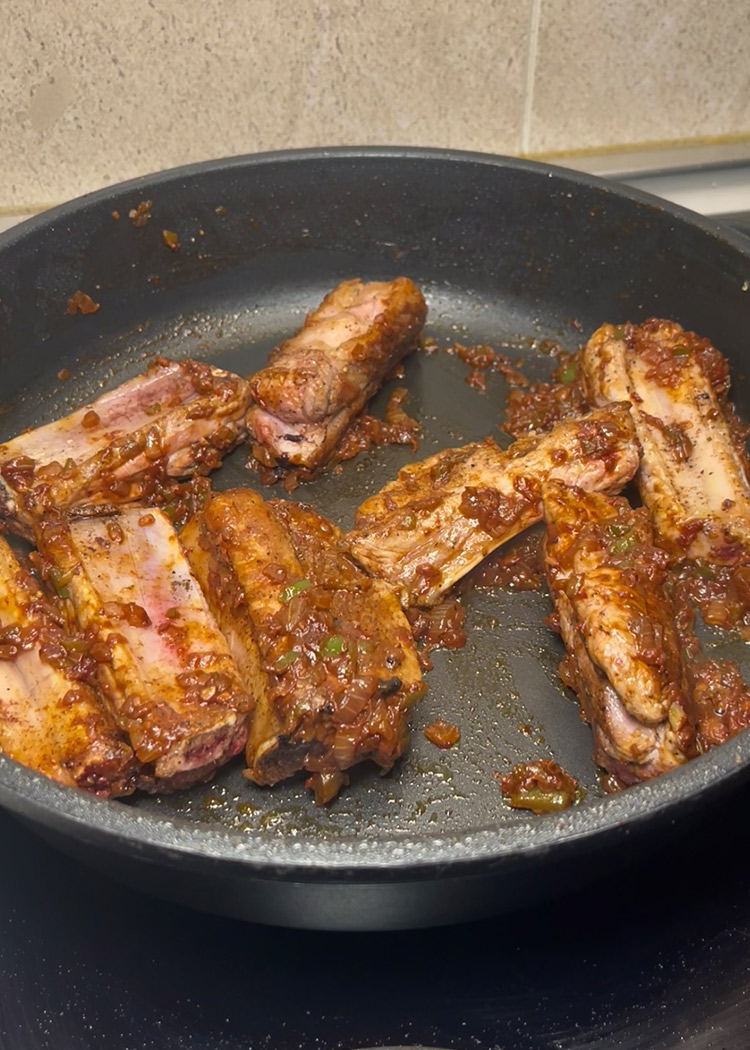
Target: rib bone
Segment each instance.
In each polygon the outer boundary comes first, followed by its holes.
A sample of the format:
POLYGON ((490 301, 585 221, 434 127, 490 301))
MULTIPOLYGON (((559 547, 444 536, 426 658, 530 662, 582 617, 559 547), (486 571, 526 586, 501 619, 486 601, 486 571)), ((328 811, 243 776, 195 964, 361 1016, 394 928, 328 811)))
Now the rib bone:
POLYGON ((139 761, 153 770, 154 787, 172 789, 204 779, 245 745, 250 702, 226 643, 189 568, 173 528, 162 511, 128 508, 115 516, 41 523, 37 531, 38 548, 59 582, 64 582, 79 625, 94 636, 100 686, 121 729, 127 733, 139 761))
POLYGON ((256 456, 266 466, 280 465, 313 469, 324 464, 342 433, 404 355, 415 348, 425 319, 426 307, 421 293, 409 279, 402 277, 390 282, 347 281, 337 286, 307 318, 301 331, 271 352, 268 365, 251 378, 253 405, 246 417, 256 456))
POLYGON ((618 491, 634 474, 638 464, 638 448, 627 406, 612 406, 578 419, 559 422, 550 432, 517 440, 505 451, 491 439, 442 452, 403 468, 392 482, 362 504, 356 514, 354 530, 347 535, 351 549, 357 560, 374 574, 392 583, 405 605, 433 605, 447 589, 496 548, 542 518, 541 483, 551 477, 585 488, 618 491))
POLYGON ((637 479, 642 500, 651 511, 659 542, 676 557, 705 558, 721 562, 733 562, 741 552, 750 550, 750 493, 742 451, 734 441, 725 410, 721 387, 718 395, 701 362, 719 356, 710 344, 672 322, 653 319, 641 325, 601 326, 592 336, 583 353, 583 369, 588 395, 599 406, 612 401, 628 401, 643 455, 637 479))
POLYGON ((239 377, 197 361, 172 362, 159 357, 143 373, 66 416, 0 445, 0 514, 14 530, 30 538, 34 523, 47 513, 94 504, 124 504, 144 499, 161 477, 180 477, 204 473, 219 465, 222 456, 246 436, 244 417, 249 403, 249 384, 239 377))
POLYGON ((272 784, 303 768, 314 775, 307 781, 319 802, 327 801, 345 781, 344 770, 368 758, 384 769, 389 769, 408 744, 407 712, 425 690, 409 625, 388 585, 368 577, 349 557, 339 530, 310 508, 278 500, 266 504, 251 490, 232 490, 216 495, 180 533, 192 563, 234 646, 238 661, 256 679, 259 663, 266 685, 258 693, 247 747, 248 777, 259 784, 272 784))
POLYGON ((43 594, 33 577, 20 565, 7 543, 0 537, 0 749, 11 758, 66 785, 79 787, 101 796, 126 795, 134 789, 137 764, 133 752, 111 718, 100 696, 79 677, 74 641, 63 627, 61 615, 49 598, 43 594))
POLYGON ((595 762, 611 773, 619 786, 649 778, 676 766, 695 753, 694 713, 682 662, 674 610, 663 588, 668 559, 665 553, 654 546, 650 520, 644 507, 633 511, 624 499, 607 497, 549 481, 543 486, 544 512, 547 523, 546 550, 547 575, 568 655, 559 669, 564 681, 575 689, 583 718, 592 726, 595 762))

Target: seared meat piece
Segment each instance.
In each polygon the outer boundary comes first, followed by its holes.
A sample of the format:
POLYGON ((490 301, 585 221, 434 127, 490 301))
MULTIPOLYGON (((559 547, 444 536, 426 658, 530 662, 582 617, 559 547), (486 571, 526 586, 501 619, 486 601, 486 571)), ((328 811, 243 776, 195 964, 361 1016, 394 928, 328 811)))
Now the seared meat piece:
POLYGON ((231 641, 240 662, 256 682, 259 661, 266 688, 258 691, 247 748, 248 778, 259 784, 272 784, 302 769, 313 774, 307 781, 319 802, 328 801, 346 781, 344 770, 368 758, 387 771, 402 753, 408 741, 407 719, 409 710, 425 690, 409 625, 391 590, 383 582, 369 578, 351 559, 338 529, 310 508, 277 500, 266 503, 250 490, 233 490, 216 495, 180 533, 188 555, 231 641))
POLYGON ((583 368, 588 397, 600 406, 610 401, 630 401, 634 424, 643 452, 638 482, 642 500, 651 511, 659 542, 675 557, 703 558, 729 563, 750 549, 750 497, 744 451, 733 432, 733 422, 724 397, 728 384, 727 364, 710 343, 670 321, 652 319, 641 325, 601 326, 590 339, 583 354, 583 368))
POLYGON ((249 384, 238 376, 196 361, 171 362, 158 357, 142 375, 130 380, 65 417, 0 445, 0 515, 13 530, 31 538, 33 524, 48 512, 92 504, 120 504, 148 499, 163 478, 205 473, 219 465, 222 456, 242 440, 246 433, 244 419, 249 401, 249 384))
POLYGON ((362 504, 357 511, 354 530, 347 535, 352 552, 361 564, 396 587, 404 605, 433 605, 446 590, 496 548, 542 517, 541 482, 550 477, 588 489, 617 491, 633 476, 638 464, 638 448, 627 406, 611 406, 578 419, 560 422, 550 432, 519 439, 504 451, 491 439, 442 452, 403 468, 392 482, 362 504))
POLYGON ((626 500, 583 491, 551 481, 543 485, 544 513, 547 524, 545 552, 549 585, 568 655, 560 666, 561 678, 577 692, 582 717, 592 726, 595 761, 612 775, 614 784, 623 787, 677 766, 695 753, 694 714, 682 662, 674 610, 663 588, 669 558, 654 545, 651 521, 646 508, 631 509, 626 500))
POLYGON ((45 520, 36 528, 42 571, 67 594, 77 623, 95 639, 90 652, 98 662, 97 677, 117 724, 127 734, 139 761, 148 768, 142 786, 156 790, 172 789, 207 779, 217 767, 242 750, 246 740, 250 701, 226 643, 193 576, 172 526, 162 511, 130 507, 115 515, 66 522, 45 520))
POLYGON ((201 511, 192 517, 180 532, 180 539, 192 569, 226 638, 246 686, 254 699, 246 752, 251 768, 262 762, 262 749, 267 740, 271 756, 268 766, 278 766, 277 775, 268 771, 264 782, 273 783, 297 770, 296 755, 285 756, 286 764, 278 762, 276 740, 283 727, 283 716, 275 710, 267 672, 259 647, 263 628, 282 608, 281 591, 290 581, 301 580, 304 574, 287 536, 261 497, 250 489, 233 489, 212 496, 201 511))
POLYGON ((254 403, 246 417, 255 456, 264 466, 293 466, 311 470, 325 463, 340 436, 398 362, 416 346, 427 313, 422 293, 409 279, 402 277, 390 282, 345 281, 326 296, 320 306, 308 316, 301 331, 272 351, 268 364, 250 379, 254 403))
POLYGON ((20 565, 7 543, 0 537, 0 750, 15 760, 66 785, 80 787, 103 797, 128 794, 135 788, 136 761, 132 750, 117 728, 100 696, 81 679, 77 652, 80 639, 73 639, 63 628, 63 618, 51 599, 43 594, 34 578, 20 565))

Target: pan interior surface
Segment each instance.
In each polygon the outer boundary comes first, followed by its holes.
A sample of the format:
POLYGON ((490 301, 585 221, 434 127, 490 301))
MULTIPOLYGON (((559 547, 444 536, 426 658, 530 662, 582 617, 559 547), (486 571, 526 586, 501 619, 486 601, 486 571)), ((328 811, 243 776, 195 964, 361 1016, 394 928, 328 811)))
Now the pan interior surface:
MULTIPOLYGON (((510 440, 498 427, 507 387, 499 374, 490 375, 484 394, 466 384, 467 368, 449 347, 485 343, 506 353, 529 374, 545 378, 553 368, 544 340, 574 351, 598 324, 666 316, 710 338, 727 356, 736 376, 746 367, 748 255, 730 239, 653 200, 538 165, 465 155, 409 151, 331 152, 240 159, 164 174, 82 198, 0 241, 0 362, 6 399, 0 412, 0 440, 56 417, 141 370, 152 356, 197 357, 246 375, 263 365, 271 348, 299 328, 306 313, 340 279, 409 276, 423 289, 429 310, 425 333, 439 349, 409 357, 402 378, 389 383, 371 405, 376 416, 396 384, 409 390, 405 408, 423 427, 419 451, 393 447, 372 450, 300 487, 288 498, 309 502, 345 529, 351 526, 355 507, 413 458, 490 435, 506 445, 510 440), (89 316, 68 316, 66 301, 78 288, 91 295, 101 308, 89 316), (149 223, 136 228, 127 215, 142 200, 152 200, 149 223), (178 233, 180 249, 170 252, 161 237, 164 229, 178 233)), ((434 652, 427 696, 412 713, 412 748, 388 776, 366 766, 353 770, 350 785, 329 807, 316 807, 297 777, 268 790, 247 783, 239 761, 222 768, 210 783, 170 795, 91 805, 160 827, 217 832, 216 856, 252 858, 255 843, 267 858, 293 863, 293 843, 319 852, 318 865, 338 843, 368 842, 365 864, 409 868, 408 844, 423 843, 431 863, 445 840, 509 833, 519 855, 542 837, 582 837, 608 826, 649 815, 649 809, 688 799, 747 765, 743 746, 714 775, 709 754, 669 778, 675 788, 644 784, 626 802, 605 797, 592 762, 590 732, 556 676, 563 645, 544 621, 552 608, 546 593, 477 588, 466 593, 468 640, 463 650, 434 652), (495 776, 521 761, 548 757, 557 760, 586 790, 575 815, 534 817, 505 806, 495 776), (462 736, 457 747, 440 751, 423 736, 424 725, 439 717, 457 725, 462 736), (587 830, 586 812, 598 814, 587 830), (394 853, 402 839, 407 856, 394 853)), ((238 448, 212 477, 214 487, 253 486, 267 496, 284 496, 284 490, 264 488, 247 464, 248 449, 238 448)), ((45 824, 65 819, 65 791, 55 789, 54 816, 36 801, 25 813, 45 824)), ((739 657, 744 675, 750 671, 743 649, 717 634, 711 640, 716 652, 739 657)), ((741 394, 734 399, 747 419, 750 406, 741 394)), ((0 794, 11 762, 1 760, 0 794)))

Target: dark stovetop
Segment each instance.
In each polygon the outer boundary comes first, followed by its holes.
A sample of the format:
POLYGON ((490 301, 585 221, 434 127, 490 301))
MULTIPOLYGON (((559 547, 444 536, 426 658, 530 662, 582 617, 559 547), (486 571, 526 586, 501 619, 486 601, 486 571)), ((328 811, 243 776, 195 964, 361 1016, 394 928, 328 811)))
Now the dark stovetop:
MULTIPOLYGON (((746 1050, 750 1045, 750 875, 744 853, 750 797, 749 784, 706 815, 681 839, 615 876, 536 910, 473 925, 408 933, 324 934, 250 926, 161 903, 107 881, 58 853, 0 812, 0 1050, 353 1050, 360 1047, 416 1045, 466 1050, 746 1050)), ((750 212, 736 223, 750 234, 750 212)))
POLYGON ((0 874, 0 1048, 8 1050, 346 1050, 360 1047, 416 1045, 479 1050, 744 1050, 750 1043, 750 878, 742 848, 750 793, 748 786, 702 820, 685 838, 604 882, 527 913, 454 928, 381 934, 325 934, 258 927, 186 911, 115 885, 62 856, 0 813, 3 859, 0 874))

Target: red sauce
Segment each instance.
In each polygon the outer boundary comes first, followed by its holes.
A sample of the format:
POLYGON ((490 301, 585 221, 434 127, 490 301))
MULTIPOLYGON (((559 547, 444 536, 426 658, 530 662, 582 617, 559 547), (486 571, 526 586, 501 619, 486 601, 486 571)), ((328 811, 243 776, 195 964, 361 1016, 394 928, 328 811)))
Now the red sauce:
POLYGON ((496 774, 504 798, 514 808, 528 809, 537 814, 559 811, 573 804, 580 796, 578 782, 551 759, 542 759, 537 761, 516 764, 508 774, 496 774))
POLYGON ((129 210, 128 216, 132 224, 137 228, 142 228, 147 224, 151 217, 151 209, 153 205, 153 201, 148 200, 140 202, 134 209, 129 210))
POLYGON ((622 326, 623 337, 628 347, 649 365, 647 377, 664 386, 675 386, 680 382, 687 362, 693 359, 697 362, 719 397, 725 396, 728 391, 730 381, 728 365, 722 354, 713 347, 710 341, 682 328, 677 323, 657 318, 651 318, 636 326, 629 324, 622 326))
POLYGON ((472 369, 467 375, 465 379, 468 385, 482 393, 486 391, 486 379, 485 374, 483 371, 476 369, 472 369))
POLYGON ((478 525, 491 536, 498 538, 505 535, 530 507, 538 504, 540 498, 539 485, 532 479, 519 477, 514 480, 514 490, 509 496, 493 488, 467 486, 463 491, 459 508, 460 513, 467 518, 477 521, 478 525))
POLYGON ((693 448, 693 443, 686 428, 678 423, 666 424, 659 418, 642 411, 641 416, 649 425, 661 431, 669 446, 675 462, 682 463, 687 461, 693 448))
POLYGON ((73 315, 77 313, 86 315, 93 313, 99 310, 100 304, 96 303, 90 296, 79 289, 68 299, 67 303, 66 314, 73 315))
POLYGON ((81 424, 84 429, 92 429, 98 426, 100 422, 100 418, 96 411, 90 409, 82 416, 81 424))
POLYGON ((478 375, 482 372, 491 371, 500 373, 509 386, 527 386, 529 381, 512 361, 504 354, 485 344, 467 346, 457 343, 453 346, 448 348, 448 352, 457 355, 471 370, 467 376, 466 381, 471 385, 483 390, 485 386, 479 385, 483 378, 478 375))
POLYGON ((430 651, 440 648, 447 649, 460 649, 465 645, 467 637, 465 627, 465 606, 456 598, 446 598, 431 609, 412 607, 406 609, 406 614, 411 626, 413 635, 418 647, 420 662, 423 671, 431 669, 432 665, 428 655, 430 651))
POLYGON ((560 420, 577 417, 589 409, 585 396, 580 371, 580 354, 571 354, 557 350, 558 363, 551 382, 527 383, 525 389, 513 389, 509 391, 503 415, 502 428, 513 437, 519 437, 532 431, 547 431, 560 420))
POLYGON ((722 743, 750 724, 750 687, 745 683, 735 662, 728 659, 713 659, 705 655, 693 630, 694 606, 698 607, 704 620, 716 626, 739 629, 747 637, 750 633, 750 566, 708 566, 704 562, 679 566, 669 572, 668 584, 676 612, 676 625, 682 647, 685 668, 692 694, 696 727, 696 739, 700 750, 722 743))
POLYGON ((352 458, 360 452, 386 444, 401 445, 409 445, 415 452, 419 446, 419 424, 406 413, 402 406, 408 395, 407 389, 399 387, 392 392, 386 405, 384 421, 365 413, 355 418, 343 434, 332 455, 329 462, 338 463, 352 458))
POLYGON ((442 579, 442 572, 429 563, 423 563, 415 567, 416 582, 414 586, 414 594, 418 597, 427 594, 434 586, 439 585, 442 579))
POLYGON ((700 750, 722 743, 750 725, 750 689, 742 678, 738 667, 733 661, 702 658, 687 664, 687 670, 693 689, 693 698, 696 710, 696 728, 700 750))
POLYGON ((745 559, 734 565, 716 565, 700 560, 676 566, 671 572, 670 585, 676 599, 686 605, 691 604, 698 608, 704 620, 711 625, 727 629, 738 629, 746 636, 750 636, 750 563, 745 559))
POLYGON ((460 738, 460 732, 457 726, 440 718, 436 718, 423 729, 424 736, 433 744, 440 749, 448 749, 456 745, 460 738))
POLYGON ((483 561, 476 569, 465 578, 467 588, 476 587, 500 587, 513 591, 539 590, 542 586, 545 578, 545 572, 543 546, 544 534, 542 528, 525 531, 515 542, 500 548, 483 561))

